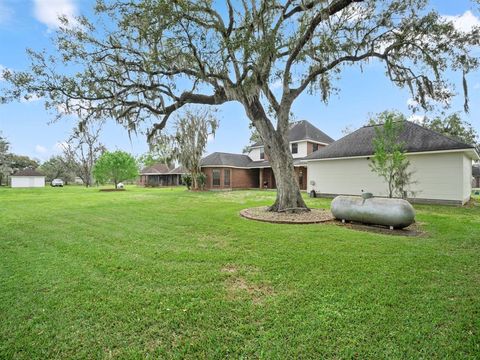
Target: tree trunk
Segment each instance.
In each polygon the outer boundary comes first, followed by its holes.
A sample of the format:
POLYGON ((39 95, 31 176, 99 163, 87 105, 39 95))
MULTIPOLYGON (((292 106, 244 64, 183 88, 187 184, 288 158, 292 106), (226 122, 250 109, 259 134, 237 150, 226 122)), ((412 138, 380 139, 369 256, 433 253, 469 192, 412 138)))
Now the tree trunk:
POLYGON ((245 107, 248 116, 258 131, 264 144, 264 150, 267 156, 275 178, 277 190, 277 194, 275 203, 269 207, 269 211, 296 213, 310 211, 303 200, 295 174, 288 136, 289 125, 288 120, 289 109, 285 109, 283 118, 278 120, 277 129, 275 129, 265 113, 260 102, 255 100, 248 103, 245 107))
POLYGON ((294 171, 293 160, 288 142, 284 147, 276 141, 269 143, 267 139, 265 143, 266 152, 273 172, 274 173, 277 190, 277 194, 275 203, 269 207, 269 211, 296 213, 305 211, 309 211, 302 197, 297 179, 294 171))

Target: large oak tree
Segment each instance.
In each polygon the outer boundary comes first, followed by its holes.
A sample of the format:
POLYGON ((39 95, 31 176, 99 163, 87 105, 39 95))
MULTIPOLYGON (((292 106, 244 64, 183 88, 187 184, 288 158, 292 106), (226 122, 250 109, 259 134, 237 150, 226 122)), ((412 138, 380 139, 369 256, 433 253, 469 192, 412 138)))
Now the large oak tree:
POLYGON ((32 66, 29 71, 3 74, 15 86, 4 94, 4 99, 35 95, 45 97, 47 106, 56 110, 60 106, 83 116, 114 118, 133 132, 154 117, 158 119, 149 130, 150 137, 162 130, 173 113, 187 104, 220 105, 229 102, 239 102, 262 139, 276 179, 277 199, 271 210, 306 209, 296 182, 287 136, 291 105, 305 91, 318 92, 325 102, 336 88, 335 83, 346 67, 376 61, 384 65, 386 75, 396 86, 408 88, 417 102, 426 108, 430 101, 446 101, 454 94, 444 74, 452 70, 465 74, 478 66, 477 60, 469 55, 472 46, 478 45, 479 33, 477 28, 468 33, 459 31, 431 8, 428 0, 228 0, 221 3, 208 0, 125 0, 97 3, 94 20, 78 19, 75 27, 64 18, 64 25, 56 34, 55 42, 58 52, 52 55, 30 51, 32 66))

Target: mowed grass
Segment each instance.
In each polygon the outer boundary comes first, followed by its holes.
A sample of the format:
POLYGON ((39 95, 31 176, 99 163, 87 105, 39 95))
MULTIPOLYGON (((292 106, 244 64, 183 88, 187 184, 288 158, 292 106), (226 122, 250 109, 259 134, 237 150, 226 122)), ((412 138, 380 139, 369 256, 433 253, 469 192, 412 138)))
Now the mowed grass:
MULTIPOLYGON (((239 209, 272 203, 274 192, 250 191, 190 193, 182 189, 143 189, 131 187, 125 192, 102 193, 95 189, 67 187, 38 189, 0 189, 0 358, 38 359, 97 358, 290 358, 478 359, 480 355, 480 206, 459 207, 417 206, 417 219, 428 234, 422 237, 403 237, 361 232, 335 225, 278 225, 251 221, 238 217, 239 209)), ((307 199, 311 207, 329 207, 329 200, 307 199)))

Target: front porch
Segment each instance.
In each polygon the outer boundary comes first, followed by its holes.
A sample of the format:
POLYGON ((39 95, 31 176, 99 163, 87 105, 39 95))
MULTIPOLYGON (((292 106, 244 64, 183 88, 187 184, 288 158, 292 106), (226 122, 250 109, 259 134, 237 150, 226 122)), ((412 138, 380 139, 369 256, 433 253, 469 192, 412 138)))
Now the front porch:
MULTIPOLYGON (((262 189, 276 189, 276 185, 275 178, 273 172, 271 168, 260 168, 259 171, 259 187, 262 189)), ((297 181, 301 190, 307 190, 307 166, 295 166, 295 172, 297 181)))
POLYGON ((151 187, 174 186, 182 185, 181 175, 177 174, 160 174, 156 175, 141 175, 140 178, 139 185, 142 186, 151 187))

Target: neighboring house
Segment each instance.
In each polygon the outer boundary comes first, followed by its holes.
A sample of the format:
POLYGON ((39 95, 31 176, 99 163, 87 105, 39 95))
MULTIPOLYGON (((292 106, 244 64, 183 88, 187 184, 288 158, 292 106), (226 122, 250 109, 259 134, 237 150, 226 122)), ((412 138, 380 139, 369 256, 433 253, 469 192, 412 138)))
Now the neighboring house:
POLYGON ((33 169, 23 169, 25 170, 20 170, 13 174, 10 178, 12 188, 26 188, 45 187, 45 176, 41 173, 33 169))
MULTIPOLYGON (((463 204, 471 198, 472 160, 478 160, 479 156, 474 147, 460 142, 410 122, 406 122, 403 131, 398 140, 404 143, 406 152, 411 165, 410 169, 414 172, 413 178, 415 182, 412 186, 415 196, 412 200, 416 202, 428 202, 458 204, 463 204)), ((372 142, 376 134, 374 127, 379 125, 363 127, 326 147, 308 155, 304 161, 308 169, 308 191, 314 190, 319 194, 325 196, 332 196, 340 194, 349 195, 358 195, 364 192, 371 192, 375 195, 382 196, 387 196, 387 186, 383 179, 371 170, 370 164, 373 153, 372 142)))
MULTIPOLYGON (((263 147, 263 143, 257 143, 250 146, 250 151, 248 155, 217 152, 211 154, 202 159, 201 166, 202 170, 207 176, 206 189, 228 189, 261 188, 276 189, 275 179, 263 147)), ((333 142, 333 139, 306 120, 302 120, 291 124, 288 135, 297 179, 302 190, 307 190, 307 169, 306 164, 301 163, 301 160, 320 148, 324 147, 333 142)))
POLYGON ((161 186, 174 186, 181 185, 182 181, 181 176, 185 173, 182 167, 171 168, 165 164, 161 163, 157 163, 142 170, 139 177, 138 185, 143 186, 150 186, 154 187, 161 186))
POLYGON ((472 167, 472 173, 473 179, 472 186, 475 188, 480 188, 480 163, 476 164, 475 163, 472 167))

